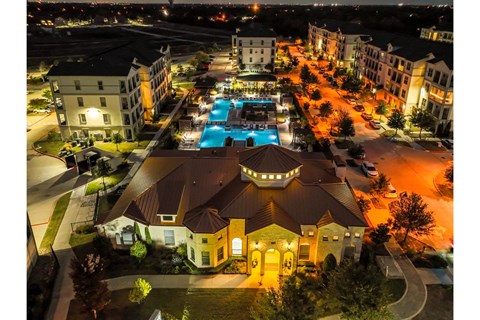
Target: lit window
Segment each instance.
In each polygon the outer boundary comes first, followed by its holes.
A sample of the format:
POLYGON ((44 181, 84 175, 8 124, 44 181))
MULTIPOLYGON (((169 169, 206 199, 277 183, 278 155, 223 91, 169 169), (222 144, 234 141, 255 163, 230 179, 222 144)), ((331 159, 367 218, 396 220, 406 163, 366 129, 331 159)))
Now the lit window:
POLYGON ((296 170, 295 168, 295 173, 298 173, 299 171, 298 167, 296 170))
POLYGON ((339 241, 339 237, 337 236, 333 236, 332 239, 334 241, 339 241))
POLYGON ((161 220, 164 221, 172 221, 174 220, 173 217, 174 216, 161 216, 161 220))
POLYGON ((252 173, 252 171, 250 170, 248 170, 248 174, 251 175, 252 173))
POLYGON ((286 176, 287 179, 290 175, 290 173, 287 173, 286 176))
POLYGON ((247 172, 247 169, 245 168, 243 168, 243 172, 247 172))
POLYGON ((309 237, 313 237, 314 235, 314 231, 309 231, 308 234, 309 237))
POLYGON ((268 177, 266 175, 262 175, 261 177, 262 179, 266 179, 268 177))
POLYGON ((253 172, 253 176, 256 178, 257 177, 257 173, 253 172))
POLYGON ((281 179, 283 177, 280 175, 276 175, 276 179, 281 179))
POLYGON ((202 257, 202 265, 210 265, 210 253, 208 252, 203 252, 201 253, 202 257))
POLYGON ((350 238, 351 236, 350 232, 346 232, 344 236, 346 238, 350 238))
POLYGON ((269 175, 269 179, 273 179, 272 180, 274 179, 274 175, 269 175))
POLYGON ((328 241, 328 236, 325 235, 322 237, 323 241, 328 241))
POLYGON ((175 245, 175 240, 174 231, 172 230, 164 230, 165 245, 175 245))
POLYGON ((208 242, 208 238, 202 238, 202 242, 203 244, 207 244, 208 242))
POLYGON ((360 233, 355 233, 354 236, 356 238, 360 238, 360 233))
POLYGON ((301 235, 304 236, 304 231, 301 231, 301 235))

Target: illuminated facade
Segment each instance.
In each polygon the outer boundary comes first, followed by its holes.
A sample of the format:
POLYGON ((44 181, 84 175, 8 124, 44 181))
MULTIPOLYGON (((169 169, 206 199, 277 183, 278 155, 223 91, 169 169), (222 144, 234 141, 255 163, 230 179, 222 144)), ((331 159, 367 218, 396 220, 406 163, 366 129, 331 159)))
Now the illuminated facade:
POLYGON ((97 223, 118 249, 133 244, 132 231, 134 221, 140 226, 141 234, 147 227, 155 245, 175 246, 186 242, 189 261, 199 268, 213 268, 224 262, 230 257, 247 257, 247 273, 252 274, 273 271, 283 274, 290 274, 299 265, 309 263, 320 264, 329 253, 333 254, 339 262, 347 256, 359 260, 366 222, 348 186, 336 175, 332 162, 319 154, 297 153, 275 145, 266 145, 247 149, 235 148, 208 148, 193 152, 184 152, 177 150, 160 150, 153 153, 143 164, 111 211, 105 216, 100 216, 97 223))
POLYGON ((421 29, 420 38, 423 39, 434 41, 442 42, 446 43, 453 44, 453 30, 451 27, 443 28, 438 28, 438 31, 436 26, 433 26, 429 28, 423 28, 421 29))

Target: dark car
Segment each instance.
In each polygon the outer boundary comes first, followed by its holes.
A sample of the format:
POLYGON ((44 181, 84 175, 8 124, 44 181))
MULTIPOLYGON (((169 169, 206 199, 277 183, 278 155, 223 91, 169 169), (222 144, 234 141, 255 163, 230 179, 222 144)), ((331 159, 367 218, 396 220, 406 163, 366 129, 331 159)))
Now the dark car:
POLYGON ((339 88, 339 86, 337 82, 333 82, 332 85, 333 88, 339 88))
POLYGON ((453 140, 451 139, 442 139, 441 142, 445 147, 449 149, 453 149, 453 140))
POLYGON ((368 121, 372 120, 373 118, 374 117, 370 114, 363 112, 361 116, 362 118, 368 121))
POLYGON ((359 112, 364 112, 365 110, 365 108, 361 105, 356 105, 352 108, 355 110, 359 112))

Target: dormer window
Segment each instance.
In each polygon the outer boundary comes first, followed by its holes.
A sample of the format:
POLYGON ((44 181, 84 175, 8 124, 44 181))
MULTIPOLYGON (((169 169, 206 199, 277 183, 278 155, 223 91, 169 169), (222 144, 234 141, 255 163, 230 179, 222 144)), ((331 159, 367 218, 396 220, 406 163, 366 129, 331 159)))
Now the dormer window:
POLYGON ((161 218, 162 221, 169 222, 173 222, 174 220, 174 216, 170 215, 162 215, 161 218))

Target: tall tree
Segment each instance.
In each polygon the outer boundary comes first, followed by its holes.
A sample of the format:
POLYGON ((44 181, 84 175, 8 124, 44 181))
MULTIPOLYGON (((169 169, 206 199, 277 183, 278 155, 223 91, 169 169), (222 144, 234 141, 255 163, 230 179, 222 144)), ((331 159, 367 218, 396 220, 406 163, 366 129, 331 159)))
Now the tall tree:
POLYGON ((100 256, 99 255, 87 254, 83 263, 75 257, 70 261, 70 267, 72 270, 69 274, 72 280, 76 299, 80 300, 85 308, 92 313, 95 320, 97 317, 97 312, 103 310, 105 306, 109 304, 111 300, 111 293, 106 282, 100 280, 103 268, 100 256))
POLYGON ((433 212, 427 210, 427 205, 423 200, 421 196, 415 193, 411 193, 410 195, 407 194, 399 198, 400 199, 389 204, 389 210, 393 217, 393 230, 402 230, 406 233, 403 242, 405 242, 410 232, 416 235, 426 235, 430 233, 435 226, 433 212))
POLYGON ((343 319, 352 320, 384 320, 393 319, 393 314, 388 310, 389 295, 384 276, 373 266, 367 268, 352 261, 349 261, 330 273, 328 277, 328 286, 325 290, 324 308, 328 310, 341 310, 343 319))
POLYGON ((420 128, 419 138, 421 139, 421 135, 423 130, 427 130, 431 128, 434 124, 435 122, 435 118, 432 113, 425 110, 415 110, 417 111, 412 111, 411 120, 412 124, 420 128))
POLYGON ((404 129, 406 121, 405 115, 398 109, 394 109, 388 119, 387 125, 392 128, 395 129, 395 135, 396 137, 398 129, 402 130, 404 129))
POLYGON ((112 134, 112 142, 116 144, 116 150, 119 151, 118 145, 124 141, 124 139, 120 134, 119 132, 112 134))
POLYGON ((339 110, 339 115, 337 123, 337 126, 339 129, 340 134, 344 136, 344 141, 346 141, 347 137, 356 135, 355 134, 355 130, 353 125, 354 123, 348 111, 344 110, 339 110))
POLYGON ((318 319, 318 312, 316 305, 320 297, 320 286, 317 278, 303 273, 295 273, 285 278, 278 289, 271 288, 262 293, 260 298, 250 310, 251 317, 256 320, 269 320, 273 319, 284 320, 309 320, 318 319))
POLYGON ((44 89, 42 92, 42 97, 50 101, 52 101, 53 98, 52 93, 50 89, 44 89))
POLYGON ((305 64, 304 64, 301 69, 300 74, 300 78, 302 82, 302 83, 306 84, 309 83, 310 78, 311 74, 311 73, 307 65, 305 64))
POLYGON ((112 169, 108 161, 104 159, 98 159, 96 163, 96 166, 94 170, 96 176, 101 177, 102 177, 102 183, 104 187, 104 191, 106 191, 105 177, 109 176, 109 175, 112 170, 112 169))
POLYGON ((386 175, 382 173, 380 173, 377 179, 375 179, 371 180, 370 185, 370 192, 376 196, 382 195, 387 189, 391 179, 386 177, 386 175))
POLYGON ((362 88, 364 84, 364 81, 355 77, 352 73, 348 73, 347 75, 343 77, 343 81, 341 87, 342 90, 345 90, 351 93, 359 93, 362 88))
POLYGON ((332 103, 329 101, 324 101, 320 106, 319 111, 319 115, 323 118, 327 118, 331 115, 333 114, 333 110, 332 103))
POLYGON ((322 99, 321 93, 319 89, 317 89, 312 93, 311 98, 314 102, 315 100, 315 105, 317 105, 317 102, 321 99, 322 99))
POLYGON ((376 114, 380 115, 379 121, 380 119, 381 121, 382 116, 388 114, 389 110, 388 111, 388 106, 385 101, 381 100, 380 100, 375 110, 376 114))
POLYGON ((384 243, 389 241, 391 237, 390 233, 389 235, 390 229, 388 225, 389 224, 382 223, 378 224, 376 228, 369 234, 370 239, 378 246, 379 246, 384 243))
POLYGON ((142 278, 137 278, 132 289, 130 290, 128 298, 133 303, 137 303, 139 304, 144 301, 152 289, 152 288, 149 282, 148 282, 142 278))

